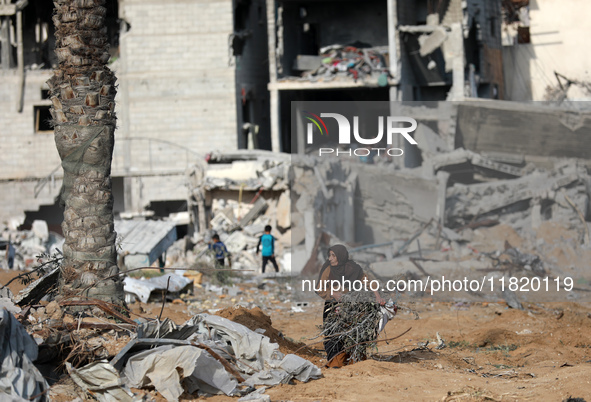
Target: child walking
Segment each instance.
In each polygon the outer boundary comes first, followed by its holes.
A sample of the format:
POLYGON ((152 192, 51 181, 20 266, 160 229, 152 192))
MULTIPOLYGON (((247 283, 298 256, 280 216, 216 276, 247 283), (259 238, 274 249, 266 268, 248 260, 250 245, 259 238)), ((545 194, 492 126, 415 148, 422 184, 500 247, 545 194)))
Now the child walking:
POLYGON ((270 225, 266 225, 264 229, 264 234, 260 237, 259 242, 257 246, 256 254, 258 255, 261 246, 262 244, 262 272, 264 275, 266 266, 269 261, 273 264, 276 272, 279 272, 279 268, 274 255, 274 244, 275 238, 270 233, 272 229, 270 225))
MULTIPOLYGON (((218 269, 224 269, 225 263, 225 258, 228 258, 229 267, 231 268, 231 256, 224 243, 220 241, 219 235, 215 234, 212 238, 213 243, 210 243, 208 248, 214 253, 216 261, 215 268, 218 269)), ((223 284, 227 283, 229 276, 227 271, 221 271, 216 273, 216 276, 219 282, 223 284)))

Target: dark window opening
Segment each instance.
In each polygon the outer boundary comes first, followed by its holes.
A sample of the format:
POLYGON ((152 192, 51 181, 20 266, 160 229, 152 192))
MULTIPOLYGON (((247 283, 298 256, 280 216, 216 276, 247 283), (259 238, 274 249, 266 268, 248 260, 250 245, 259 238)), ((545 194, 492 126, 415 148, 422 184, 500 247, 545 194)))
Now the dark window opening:
POLYGON ((41 89, 41 99, 45 100, 50 98, 50 91, 46 89, 41 89))
POLYGON ((156 217, 168 217, 172 213, 184 212, 188 210, 187 206, 187 202, 184 200, 173 200, 169 201, 152 201, 147 209, 153 211, 156 217))
POLYGON ((248 18, 250 9, 250 4, 251 4, 250 0, 238 0, 235 2, 234 23, 234 31, 237 32, 247 29, 248 18))
POLYGON ((50 106, 34 106, 34 116, 35 132, 50 132, 54 130, 51 123, 52 119, 50 112, 50 106))
POLYGON ((31 230, 33 222, 36 220, 41 220, 46 221, 50 232, 54 232, 60 235, 63 235, 61 224, 63 220, 63 208, 59 205, 59 201, 57 201, 52 205, 41 205, 37 211, 25 211, 25 219, 22 225, 17 229, 22 230, 31 230))
POLYGON ((112 183, 113 205, 113 211, 114 215, 118 217, 122 212, 125 212, 125 193, 124 177, 114 177, 114 175, 111 179, 112 183))
MULTIPOLYGON (((55 35, 55 28, 52 18, 54 11, 54 3, 46 0, 29 0, 27 5, 23 10, 23 25, 22 32, 23 38, 24 64, 34 69, 46 69, 55 68, 58 62, 55 53, 56 40, 55 35)), ((118 53, 119 39, 118 0, 107 0, 105 4, 107 11, 105 18, 110 54, 115 57, 118 53)), ((12 26, 16 29, 16 24, 13 22, 12 26)), ((16 56, 16 48, 13 48, 15 54, 16 56)), ((11 67, 16 66, 13 62, 11 67)))
POLYGON ((517 43, 520 44, 526 44, 531 43, 530 28, 527 26, 519 26, 517 29, 517 43))
POLYGON ((489 21, 490 21, 490 33, 491 37, 496 38, 497 34, 496 33, 496 27, 497 21, 496 17, 491 17, 489 21))

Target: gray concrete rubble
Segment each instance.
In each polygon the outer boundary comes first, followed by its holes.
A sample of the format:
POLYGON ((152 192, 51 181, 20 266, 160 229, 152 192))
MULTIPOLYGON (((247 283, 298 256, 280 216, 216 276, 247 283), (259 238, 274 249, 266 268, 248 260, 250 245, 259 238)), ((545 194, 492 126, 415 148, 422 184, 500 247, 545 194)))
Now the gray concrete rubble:
MULTIPOLYGON (((591 180, 587 167, 578 160, 561 160, 542 167, 460 149, 428 157, 425 152, 422 168, 398 169, 382 161, 372 164, 356 158, 318 158, 304 155, 280 156, 273 160, 269 153, 217 155, 212 163, 196 165, 187 172, 190 223, 195 231, 152 252, 176 224, 172 221, 139 221, 160 224, 168 230, 139 237, 144 241, 157 240, 144 251, 154 257, 149 263, 154 267, 159 253, 167 269, 179 269, 154 278, 136 279, 130 271, 124 283, 129 305, 141 310, 150 305, 150 296, 166 294, 165 301, 185 306, 192 315, 228 308, 251 308, 265 304, 297 314, 308 305, 295 303, 317 297, 313 293, 300 295, 294 277, 316 277, 330 246, 339 243, 347 245, 351 258, 361 264, 368 277, 384 282, 393 279, 414 284, 391 298, 430 296, 461 300, 504 300, 509 308, 523 308, 533 298, 507 288, 486 293, 473 291, 451 291, 432 294, 437 285, 433 280, 462 278, 471 283, 498 283, 511 277, 554 281, 561 277, 583 278, 591 253, 588 227, 591 180), (215 260, 208 247, 214 234, 218 234, 227 247, 235 274, 226 283, 216 282, 215 260), (271 271, 260 276, 261 259, 255 250, 266 225, 271 225, 280 274, 271 271)), ((120 336, 106 334, 85 340, 97 358, 111 358, 110 363, 101 362, 68 370, 75 382, 101 400, 127 400, 130 388, 153 386, 169 400, 177 400, 183 392, 242 396, 256 386, 271 386, 296 378, 304 381, 318 377, 319 369, 301 356, 278 354, 275 345, 254 329, 245 329, 220 317, 200 314, 183 326, 175 326, 170 320, 142 322, 114 322, 92 321, 93 316, 74 320, 57 302, 46 299, 44 290, 55 282, 53 270, 16 296, 0 287, 0 303, 26 324, 40 346, 41 362, 51 361, 54 351, 73 341, 64 331, 86 331, 101 324, 107 331, 124 330, 131 334, 114 354, 105 348, 120 336), (45 327, 56 329, 50 336, 40 335, 45 327), (163 370, 177 376, 149 376, 163 370), (230 371, 224 362, 237 362, 230 371)), ((33 254, 24 248, 36 243, 47 252, 53 234, 40 222, 29 231, 5 230, 25 260, 33 254)), ((580 280, 568 299, 582 300, 588 285, 580 280)), ((545 292, 547 300, 564 300, 564 292, 545 292)), ((261 391, 251 397, 262 399, 261 391)))
MULTIPOLYGON (((465 261, 487 261, 488 267, 507 266, 496 262, 491 253, 497 252, 512 262, 511 269, 519 269, 533 275, 550 275, 563 267, 558 244, 548 237, 549 225, 558 225, 568 233, 578 253, 569 264, 578 269, 585 247, 589 247, 589 192, 591 181, 586 164, 576 159, 553 160, 542 165, 500 153, 481 154, 460 148, 451 150, 446 134, 421 124, 423 138, 441 137, 429 147, 422 147, 422 163, 420 167, 398 169, 396 165, 379 157, 372 163, 355 157, 321 158, 305 155, 278 154, 265 151, 238 151, 226 154, 211 154, 206 161, 193 165, 187 171, 189 222, 195 232, 179 240, 169 237, 177 221, 144 221, 144 224, 164 225, 167 229, 160 235, 141 236, 142 242, 130 241, 136 248, 152 238, 154 244, 144 250, 145 266, 154 265, 157 258, 168 268, 213 268, 215 261, 209 249, 212 235, 217 234, 228 249, 233 269, 248 275, 260 275, 261 257, 256 254, 257 245, 266 225, 270 225, 275 239, 275 254, 280 267, 280 275, 315 275, 325 259, 328 247, 336 242, 348 245, 353 258, 371 268, 377 276, 384 276, 391 265, 390 273, 400 274, 399 264, 420 276, 431 270, 442 273, 455 267, 465 268, 465 261), (509 230, 518 238, 507 246, 502 236, 509 230), (550 256, 547 246, 556 254, 550 256)), ((17 261, 31 259, 35 252, 50 249, 53 234, 40 221, 29 231, 4 230, 4 239, 12 238, 17 250, 17 261)), ((271 267, 265 276, 276 275, 271 267)), ((128 249, 124 257, 131 258, 128 249)))
POLYGON ((7 269, 21 270, 29 268, 34 264, 38 256, 44 254, 54 254, 63 247, 64 239, 60 234, 50 231, 46 222, 41 220, 34 220, 30 230, 19 230, 15 227, 11 225, 4 225, 0 224, 0 254, 3 258, 0 261, 0 268, 7 269), (10 268, 7 255, 8 248, 13 248, 14 257, 10 268))
POLYGON ((524 176, 511 180, 502 180, 466 185, 457 183, 447 191, 446 210, 447 224, 453 227, 465 225, 474 220, 489 218, 501 219, 502 217, 511 215, 518 228, 523 229, 527 226, 534 227, 538 226, 544 218, 563 222, 572 226, 586 226, 584 217, 588 215, 588 208, 589 198, 588 189, 591 178, 584 167, 579 166, 575 163, 567 162, 551 170, 536 170, 524 176))
MULTIPOLYGON (((290 155, 273 153, 265 151, 236 151, 229 153, 208 155, 207 164, 192 165, 187 172, 187 182, 189 194, 188 205, 196 231, 192 238, 192 243, 196 245, 189 253, 205 263, 213 263, 212 257, 208 250, 208 245, 211 241, 211 236, 218 234, 230 253, 233 268, 253 270, 258 267, 260 257, 255 256, 257 245, 266 225, 272 225, 273 235, 278 239, 289 235, 291 228, 289 178, 291 166, 290 155)), ((276 253, 279 260, 284 254, 284 249, 289 248, 289 241, 276 241, 276 253)), ((282 273, 287 269, 283 264, 282 273)))

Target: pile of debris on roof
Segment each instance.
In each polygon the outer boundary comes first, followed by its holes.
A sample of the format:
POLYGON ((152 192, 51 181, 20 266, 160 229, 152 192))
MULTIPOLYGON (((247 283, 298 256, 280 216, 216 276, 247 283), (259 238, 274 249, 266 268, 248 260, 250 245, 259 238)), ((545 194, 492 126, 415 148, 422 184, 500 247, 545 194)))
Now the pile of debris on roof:
POLYGON ((388 83, 389 74, 388 71, 388 46, 370 47, 361 47, 337 45, 332 45, 320 49, 318 56, 308 55, 299 55, 295 58, 293 69, 297 71, 302 71, 302 78, 308 80, 314 81, 320 78, 326 81, 339 77, 349 77, 356 81, 365 79, 371 77, 378 79, 378 84, 385 87, 388 83))

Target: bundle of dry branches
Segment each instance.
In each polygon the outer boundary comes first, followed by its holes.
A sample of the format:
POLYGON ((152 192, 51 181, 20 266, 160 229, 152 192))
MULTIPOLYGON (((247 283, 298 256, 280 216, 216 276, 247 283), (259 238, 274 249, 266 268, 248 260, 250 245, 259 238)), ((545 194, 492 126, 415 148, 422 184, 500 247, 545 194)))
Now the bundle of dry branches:
POLYGON ((341 345, 342 349, 349 355, 349 362, 357 362, 365 359, 367 355, 367 348, 375 348, 375 343, 370 341, 377 340, 379 324, 383 316, 380 306, 376 301, 375 296, 372 292, 352 292, 344 294, 339 302, 328 313, 322 328, 322 335, 341 345))

